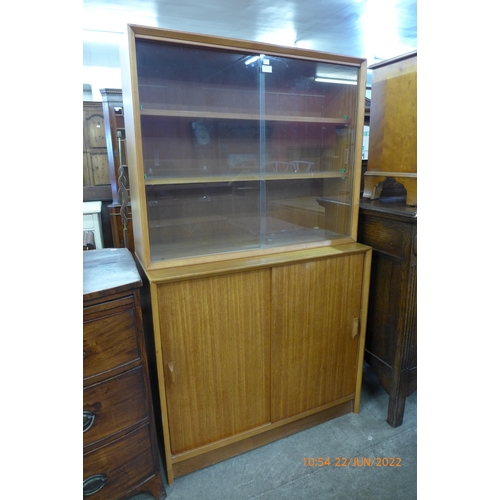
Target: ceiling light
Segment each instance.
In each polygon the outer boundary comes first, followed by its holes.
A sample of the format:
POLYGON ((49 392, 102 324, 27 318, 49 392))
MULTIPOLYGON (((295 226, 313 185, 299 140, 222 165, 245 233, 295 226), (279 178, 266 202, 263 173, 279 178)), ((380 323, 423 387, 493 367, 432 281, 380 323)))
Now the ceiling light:
POLYGON ((342 84, 353 85, 357 85, 357 81, 353 80, 336 79, 320 77, 315 77, 315 81, 318 82, 331 83, 342 84))

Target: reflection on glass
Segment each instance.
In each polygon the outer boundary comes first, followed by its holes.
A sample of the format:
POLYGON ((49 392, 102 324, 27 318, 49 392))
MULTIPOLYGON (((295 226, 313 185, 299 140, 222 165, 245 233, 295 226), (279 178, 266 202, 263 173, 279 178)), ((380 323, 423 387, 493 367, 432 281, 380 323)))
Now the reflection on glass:
POLYGON ((157 260, 327 240, 346 236, 349 229, 357 86, 315 80, 318 76, 356 82, 357 68, 306 60, 178 44, 163 44, 146 40, 137 40, 137 55, 144 175, 146 186, 152 259, 157 260))

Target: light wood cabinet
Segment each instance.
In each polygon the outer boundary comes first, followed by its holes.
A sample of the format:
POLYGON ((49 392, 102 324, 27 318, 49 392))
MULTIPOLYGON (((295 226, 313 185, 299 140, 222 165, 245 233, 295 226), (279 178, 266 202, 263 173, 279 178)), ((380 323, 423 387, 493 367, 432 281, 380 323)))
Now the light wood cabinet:
POLYGON ((370 198, 375 190, 375 186, 389 177, 394 177, 396 181, 403 184, 407 191, 407 204, 413 206, 417 205, 417 53, 416 51, 369 66, 373 70, 370 115, 370 131, 368 168, 364 175, 364 190, 363 197, 370 198))
POLYGON ((372 248, 356 243, 365 98, 366 60, 292 48, 129 25, 129 54, 123 61, 123 92, 135 251, 150 292, 147 296, 155 347, 168 483, 184 474, 359 408, 372 248), (330 76, 326 83, 315 79, 330 76))
POLYGON ((160 271, 149 273, 161 404, 163 416, 168 482, 181 475, 337 416, 359 409, 371 252, 369 247, 354 243, 327 249, 293 252, 251 265, 246 261, 243 269, 226 272, 202 269, 200 276, 168 276, 160 271))

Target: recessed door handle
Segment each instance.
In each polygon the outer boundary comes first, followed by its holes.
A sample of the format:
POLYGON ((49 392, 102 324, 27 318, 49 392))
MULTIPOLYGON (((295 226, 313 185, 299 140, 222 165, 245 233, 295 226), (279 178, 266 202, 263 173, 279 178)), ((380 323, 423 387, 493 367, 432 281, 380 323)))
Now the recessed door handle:
POLYGON ((356 337, 359 332, 359 318, 354 318, 353 323, 352 329, 352 333, 351 335, 353 339, 356 337))
POLYGON ((167 365, 167 378, 168 386, 171 387, 175 384, 175 377, 174 366, 173 362, 168 362, 167 365))

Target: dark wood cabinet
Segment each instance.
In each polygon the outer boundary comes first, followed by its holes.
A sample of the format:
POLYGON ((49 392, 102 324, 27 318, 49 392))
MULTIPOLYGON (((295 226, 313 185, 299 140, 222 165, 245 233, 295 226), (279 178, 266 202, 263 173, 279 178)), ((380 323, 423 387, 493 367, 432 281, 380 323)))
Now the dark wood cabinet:
POLYGON ((122 95, 121 89, 101 88, 102 104, 104 115, 104 124, 109 166, 109 174, 112 196, 112 203, 108 206, 112 232, 113 246, 117 248, 127 247, 134 254, 134 246, 132 216, 130 203, 122 209, 122 200, 120 190, 120 165, 124 166, 124 177, 122 177, 122 185, 128 190, 126 151, 125 144, 126 136, 124 118, 122 95), (126 217, 126 234, 124 230, 124 217, 126 217))
POLYGON ((157 500, 165 498, 165 490, 160 471, 160 460, 152 407, 151 394, 142 323, 142 313, 140 305, 140 288, 142 283, 132 256, 127 249, 104 249, 83 252, 83 495, 99 500, 121 500, 142 492, 150 493, 157 500))
POLYGON ((383 387, 389 394, 388 423, 395 427, 402 425, 406 397, 415 391, 417 386, 417 223, 416 208, 364 200, 360 205, 359 231, 358 236, 359 241, 372 247, 373 253, 365 351, 365 359, 375 370, 383 387))
POLYGON ((100 186, 109 184, 109 174, 107 162, 107 157, 104 120, 102 104, 98 102, 83 102, 83 187, 89 187, 100 186))

